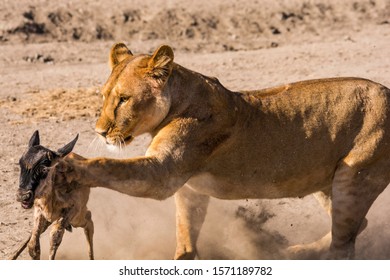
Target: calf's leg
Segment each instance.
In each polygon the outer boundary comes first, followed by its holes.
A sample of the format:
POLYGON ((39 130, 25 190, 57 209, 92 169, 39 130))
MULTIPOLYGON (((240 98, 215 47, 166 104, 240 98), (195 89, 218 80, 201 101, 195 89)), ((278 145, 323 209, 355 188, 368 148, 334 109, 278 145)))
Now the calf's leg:
POLYGON ((85 217, 86 221, 86 225, 84 227, 84 231, 88 244, 89 254, 89 258, 90 260, 94 260, 93 242, 94 226, 92 219, 92 215, 90 211, 88 210, 86 213, 85 217))
POLYGON ((50 252, 49 259, 54 261, 56 253, 60 244, 61 244, 62 240, 65 230, 69 225, 69 215, 70 209, 63 209, 61 218, 60 218, 53 223, 52 229, 50 233, 50 252))
POLYGON ((60 218, 60 219, 54 222, 50 234, 50 253, 49 258, 50 260, 54 260, 59 246, 61 244, 65 229, 65 227, 63 223, 64 218, 60 218))
POLYGON ((40 209, 36 208, 34 212, 34 224, 30 239, 28 243, 28 249, 30 257, 35 260, 39 260, 40 258, 41 251, 40 250, 40 241, 39 239, 41 234, 47 229, 50 224, 41 213, 40 209))

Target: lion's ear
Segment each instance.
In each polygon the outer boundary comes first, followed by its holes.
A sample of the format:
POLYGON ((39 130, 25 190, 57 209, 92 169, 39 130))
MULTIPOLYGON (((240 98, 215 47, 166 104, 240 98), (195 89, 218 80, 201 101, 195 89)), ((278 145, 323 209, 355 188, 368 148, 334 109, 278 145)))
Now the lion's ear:
POLYGON ((133 55, 131 52, 124 43, 117 43, 112 46, 109 57, 109 65, 111 70, 118 64, 125 59, 133 55))
POLYGON ((161 83, 165 83, 171 72, 174 58, 174 54, 172 48, 166 45, 163 45, 158 48, 154 53, 151 58, 148 64, 148 74, 152 77, 154 78, 161 83))

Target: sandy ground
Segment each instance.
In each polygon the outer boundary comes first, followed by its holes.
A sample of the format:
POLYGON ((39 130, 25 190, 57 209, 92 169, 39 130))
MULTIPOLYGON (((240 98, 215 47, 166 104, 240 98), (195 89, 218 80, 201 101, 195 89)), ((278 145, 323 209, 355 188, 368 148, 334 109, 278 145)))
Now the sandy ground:
MULTIPOLYGON (((53 149, 58 148, 72 139, 77 132, 81 135, 74 151, 85 156, 129 157, 143 154, 149 141, 148 136, 142 136, 119 154, 110 154, 95 137, 93 129, 101 104, 99 88, 108 76, 107 57, 110 46, 116 41, 125 41, 134 53, 148 53, 164 42, 175 49, 175 62, 206 75, 216 76, 227 87, 233 90, 256 89, 306 79, 345 76, 360 76, 390 86, 390 1, 338 1, 334 0, 300 1, 265 0, 261 1, 188 1, 182 0, 160 1, 83 1, 5 0, 0 3, 0 175, 0 259, 6 259, 29 234, 32 227, 32 211, 22 209, 15 199, 19 173, 18 160, 22 154, 33 131, 39 128, 42 143, 53 149)), ((284 248, 290 245, 313 242, 330 230, 329 218, 310 195, 302 199, 231 201, 212 200, 199 242, 199 257, 203 259, 284 259, 284 248)), ((92 189, 89 205, 95 221, 95 250, 97 259, 172 259, 175 247, 174 206, 172 198, 162 202, 129 197, 105 189, 92 189)), ((376 200, 368 214, 369 226, 358 238, 356 257, 360 259, 390 259, 390 223, 386 216, 390 211, 390 188, 376 200)), ((76 230, 72 234, 67 233, 57 255, 59 259, 87 259, 87 250, 82 230, 76 230)), ((48 232, 42 238, 43 258, 47 258, 48 246, 48 232)), ((29 259, 25 252, 20 258, 29 259)))

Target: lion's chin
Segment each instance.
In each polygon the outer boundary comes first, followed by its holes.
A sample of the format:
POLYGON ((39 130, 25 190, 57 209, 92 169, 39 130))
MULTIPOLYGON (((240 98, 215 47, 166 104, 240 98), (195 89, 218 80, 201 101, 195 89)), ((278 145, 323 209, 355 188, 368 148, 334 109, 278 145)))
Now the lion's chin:
POLYGON ((106 146, 108 151, 113 152, 118 152, 120 149, 120 147, 115 145, 109 144, 107 142, 106 146))
POLYGON ((131 135, 129 135, 129 136, 123 139, 123 138, 119 140, 120 139, 112 139, 106 138, 106 145, 108 150, 111 151, 117 151, 123 148, 128 145, 133 141, 134 137, 131 135))

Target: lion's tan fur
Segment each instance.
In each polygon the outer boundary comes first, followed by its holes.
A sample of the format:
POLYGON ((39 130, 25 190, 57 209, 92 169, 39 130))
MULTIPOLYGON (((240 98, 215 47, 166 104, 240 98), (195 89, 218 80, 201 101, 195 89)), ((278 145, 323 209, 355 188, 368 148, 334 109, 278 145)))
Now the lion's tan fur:
POLYGON ((148 132, 152 134, 153 139, 144 157, 121 160, 102 158, 83 160, 68 158, 65 165, 71 168, 68 176, 130 195, 162 200, 174 195, 177 207, 177 246, 175 258, 193 258, 196 254, 196 241, 206 213, 209 196, 225 199, 299 197, 318 192, 332 216, 332 240, 329 258, 353 257, 355 238, 372 203, 390 181, 390 148, 389 89, 371 81, 358 78, 339 78, 305 81, 257 91, 233 92, 222 86, 218 80, 189 70, 173 62, 173 52, 169 46, 160 47, 152 56, 142 55, 133 56, 130 52, 124 52, 121 44, 119 56, 115 55, 115 46, 110 53, 112 72, 102 91, 104 98, 103 109, 95 130, 103 135, 107 143, 112 145, 127 144, 138 134, 148 132))

